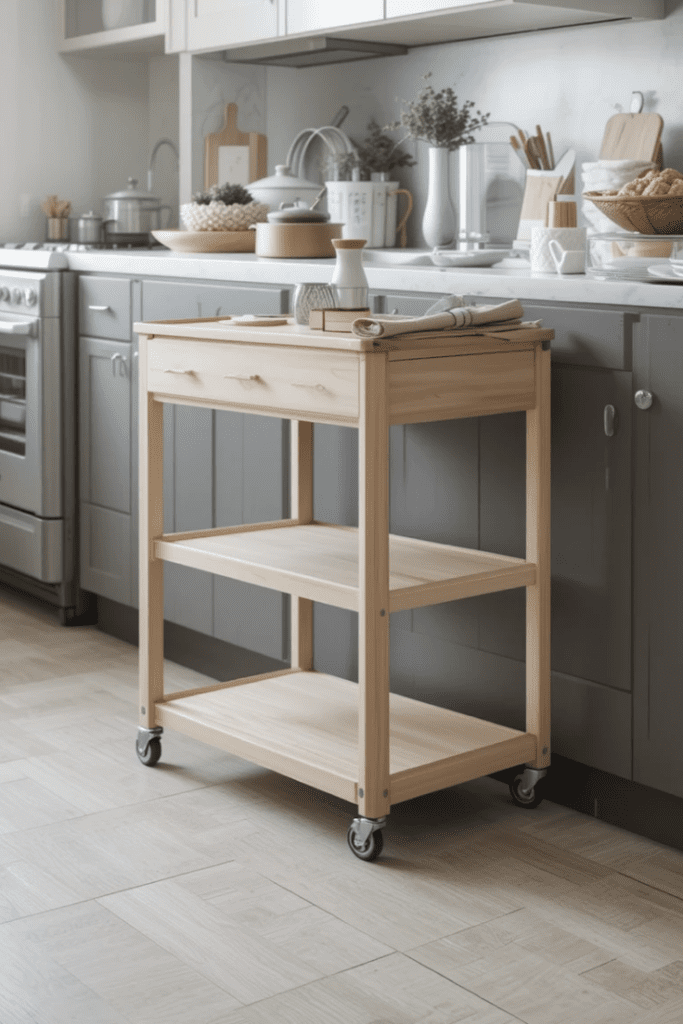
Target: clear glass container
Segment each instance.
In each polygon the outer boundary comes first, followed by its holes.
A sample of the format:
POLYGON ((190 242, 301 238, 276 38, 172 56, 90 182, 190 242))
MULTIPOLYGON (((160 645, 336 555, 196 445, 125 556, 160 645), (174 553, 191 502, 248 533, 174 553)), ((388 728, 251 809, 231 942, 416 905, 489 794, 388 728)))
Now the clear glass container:
POLYGON ((601 234, 589 235, 587 241, 587 276, 602 280, 653 280, 648 271, 648 267, 669 264, 670 260, 683 260, 683 235, 647 235, 632 233, 607 233, 601 234))

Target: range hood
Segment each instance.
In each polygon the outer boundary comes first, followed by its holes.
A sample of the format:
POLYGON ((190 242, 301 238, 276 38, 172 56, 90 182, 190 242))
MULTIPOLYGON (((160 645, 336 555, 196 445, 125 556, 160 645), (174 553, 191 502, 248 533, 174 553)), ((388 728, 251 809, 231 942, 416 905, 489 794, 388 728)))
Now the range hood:
POLYGON ((311 67, 334 63, 339 63, 388 56, 402 55, 408 52, 408 46, 391 43, 377 43, 365 40, 320 36, 308 37, 283 38, 269 44, 260 44, 226 51, 224 55, 226 61, 298 68, 311 67))

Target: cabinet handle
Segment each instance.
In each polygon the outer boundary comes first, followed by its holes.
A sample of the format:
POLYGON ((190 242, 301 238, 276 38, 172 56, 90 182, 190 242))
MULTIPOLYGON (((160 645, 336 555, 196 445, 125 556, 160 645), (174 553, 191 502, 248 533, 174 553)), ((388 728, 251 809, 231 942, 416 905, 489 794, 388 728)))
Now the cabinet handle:
POLYGON ((314 389, 320 392, 324 392, 327 390, 321 383, 314 384, 303 382, 291 382, 291 386, 297 387, 304 388, 314 389))
POLYGON ((251 381, 263 383, 260 377, 258 374, 248 375, 236 375, 223 375, 225 379, 232 379, 242 381, 251 381))
POLYGON ((110 311, 111 306, 107 305, 88 305, 88 309, 92 311, 97 311, 101 312, 110 311))
POLYGON ((606 436, 610 437, 614 436, 616 428, 616 422, 617 416, 615 407, 613 405, 609 404, 604 407, 604 431, 606 436))
POLYGON ((635 393, 634 400, 637 407, 642 410, 646 410, 652 407, 654 399, 653 395, 649 390, 641 389, 635 393))
POLYGON ((121 353, 117 352, 111 356, 112 374, 116 376, 117 368, 118 366, 119 376, 125 377, 127 374, 128 361, 121 353))
POLYGON ((195 371, 192 369, 181 369, 167 368, 162 371, 166 373, 185 375, 194 375, 195 371))

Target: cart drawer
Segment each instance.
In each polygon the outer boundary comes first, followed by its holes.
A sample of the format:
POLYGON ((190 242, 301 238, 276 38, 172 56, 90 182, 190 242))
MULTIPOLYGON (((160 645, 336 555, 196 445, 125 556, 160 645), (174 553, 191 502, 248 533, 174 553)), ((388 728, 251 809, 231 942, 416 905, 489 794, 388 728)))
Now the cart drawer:
POLYGON ((162 397, 181 400, 186 399, 260 412, 293 413, 334 421, 358 420, 359 410, 359 361, 356 353, 277 348, 244 344, 218 344, 207 342, 154 338, 149 340, 148 359, 148 390, 162 397))
POLYGON ((523 350, 514 352, 492 353, 388 361, 388 390, 389 420, 391 424, 431 421, 485 415, 534 408, 535 401, 534 351, 523 350))

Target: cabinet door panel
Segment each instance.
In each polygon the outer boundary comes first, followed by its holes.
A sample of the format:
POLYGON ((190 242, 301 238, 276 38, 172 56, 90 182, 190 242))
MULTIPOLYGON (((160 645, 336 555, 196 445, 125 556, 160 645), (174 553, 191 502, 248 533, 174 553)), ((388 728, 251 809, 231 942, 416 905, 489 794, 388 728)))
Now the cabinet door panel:
POLYGON ((347 0, 342 4, 331 3, 330 0, 287 0, 287 34, 292 34, 373 21, 381 21, 384 16, 384 0, 347 0))
POLYGON ((131 344, 81 337, 79 343, 79 368, 80 408, 79 436, 80 454, 80 499, 89 503, 129 514, 131 510, 131 344))
POLYGON ((634 630, 634 780, 683 797, 683 744, 680 737, 683 718, 683 449, 683 321, 680 317, 645 316, 634 346, 634 390, 641 388, 651 391, 655 400, 648 410, 634 409, 635 463, 634 630))
POLYGON ((191 52, 202 50, 215 50, 243 43, 277 36, 277 3, 273 0, 232 0, 228 3, 223 0, 187 0, 187 49, 191 52))
MULTIPOLYGON (((174 435, 174 530, 204 529, 213 527, 213 422, 211 410, 178 406, 175 410, 174 435)), ((165 566, 165 616, 168 620, 210 635, 213 628, 213 587, 211 575, 182 567, 165 566)))
POLYGON ((131 563, 131 516, 82 502, 80 506, 80 582, 82 587, 91 592, 126 605, 130 605, 132 596, 131 563))
MULTIPOLYGON (((558 672, 629 691, 631 684, 630 635, 631 468, 631 374, 554 365, 552 373, 551 529, 552 579, 552 668, 558 672), (617 411, 616 434, 607 438, 604 429, 604 408, 610 403, 617 411)), ((525 427, 523 414, 481 418, 481 548, 523 558, 525 538, 525 427)), ((480 643, 483 648, 513 658, 524 659, 524 593, 511 592, 480 597, 480 643)))
MULTIPOLYGON (((216 415, 216 522, 221 525, 266 521, 282 518, 286 513, 284 466, 284 433, 289 427, 288 421, 225 411, 216 415)), ((286 658, 286 632, 283 625, 284 603, 280 593, 217 576, 214 580, 215 604, 214 635, 223 640, 278 659, 286 658)))

